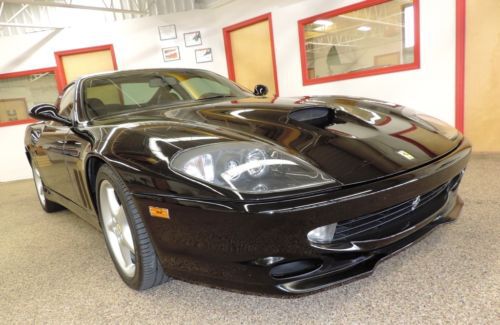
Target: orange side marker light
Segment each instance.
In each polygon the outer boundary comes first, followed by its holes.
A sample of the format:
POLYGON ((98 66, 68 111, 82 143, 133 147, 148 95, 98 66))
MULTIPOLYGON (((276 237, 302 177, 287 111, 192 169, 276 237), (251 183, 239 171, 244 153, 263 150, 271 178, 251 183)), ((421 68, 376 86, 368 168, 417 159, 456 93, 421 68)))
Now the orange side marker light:
POLYGON ((170 219, 169 212, 169 210, 165 208, 164 208, 149 206, 149 212, 152 217, 154 217, 166 219, 170 219))

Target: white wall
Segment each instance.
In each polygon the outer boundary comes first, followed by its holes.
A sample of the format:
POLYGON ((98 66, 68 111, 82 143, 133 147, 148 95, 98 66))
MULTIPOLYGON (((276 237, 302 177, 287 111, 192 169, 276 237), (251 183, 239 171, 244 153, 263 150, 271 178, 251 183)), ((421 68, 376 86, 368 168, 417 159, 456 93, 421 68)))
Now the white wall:
MULTIPOLYGON (((275 33, 276 41, 280 36, 287 40, 281 47, 277 41, 276 50, 280 91, 281 95, 304 94, 342 94, 377 98, 406 105, 442 119, 454 125, 455 107, 454 103, 455 63, 455 0, 434 1, 430 0, 421 0, 420 28, 421 46, 421 69, 334 82, 314 85, 303 87, 302 82, 297 28, 289 28, 289 22, 297 18, 310 16, 332 8, 330 1, 321 1, 321 5, 313 6, 307 1, 283 8, 277 15, 273 14, 273 21, 275 30, 280 31, 275 33)), ((336 2, 346 4, 356 2, 343 0, 336 2)))
MULTIPOLYGON (((280 96, 342 94, 377 98, 406 105, 442 119, 453 125, 455 110, 454 100, 455 34, 455 0, 420 0, 421 12, 421 69, 307 86, 302 85, 297 21, 313 15, 357 2, 357 0, 325 0, 293 1, 287 0, 250 1, 238 0, 219 8, 186 12, 165 16, 148 17, 111 23, 106 25, 94 25, 90 22, 85 28, 68 28, 57 32, 41 32, 0 38, 0 73, 3 73, 55 66, 53 52, 113 43, 119 69, 153 67, 195 67, 208 69, 227 76, 227 69, 222 32, 222 28, 268 12, 272 14, 280 96), (204 47, 212 47, 214 61, 210 63, 195 64, 194 49, 183 46, 183 32, 201 31, 204 47), (177 40, 159 41, 157 25, 176 24, 178 36, 177 40), (180 46, 181 60, 167 63, 162 60, 161 47, 180 46)), ((2 150, 0 162, 0 182, 32 177, 24 155, 23 136, 25 126, 20 126, 0 127, 0 146, 2 150)))

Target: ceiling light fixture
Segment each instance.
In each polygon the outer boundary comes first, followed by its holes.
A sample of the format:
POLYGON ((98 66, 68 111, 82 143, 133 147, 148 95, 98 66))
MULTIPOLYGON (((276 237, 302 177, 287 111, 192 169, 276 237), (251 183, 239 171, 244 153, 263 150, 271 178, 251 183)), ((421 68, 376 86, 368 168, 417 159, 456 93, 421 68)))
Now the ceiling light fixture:
POLYGON ((369 26, 361 26, 356 29, 363 32, 367 32, 371 30, 372 28, 369 26))
POLYGON ((333 22, 329 20, 319 19, 321 20, 317 20, 313 22, 313 24, 318 25, 324 26, 325 27, 333 25, 333 22))

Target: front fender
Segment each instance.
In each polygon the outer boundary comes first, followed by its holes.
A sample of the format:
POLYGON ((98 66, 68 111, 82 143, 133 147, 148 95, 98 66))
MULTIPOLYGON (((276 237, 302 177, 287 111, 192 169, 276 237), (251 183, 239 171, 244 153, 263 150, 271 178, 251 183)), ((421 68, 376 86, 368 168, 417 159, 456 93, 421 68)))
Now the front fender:
MULTIPOLYGON (((233 140, 226 136, 189 127, 176 126, 169 129, 168 136, 158 134, 152 131, 151 133, 127 128, 116 128, 111 131, 97 143, 92 153, 88 155, 87 159, 98 159, 107 164, 123 179, 132 193, 168 194, 213 199, 229 198, 233 199, 237 198, 232 192, 219 189, 193 180, 172 170, 169 165, 172 155, 183 149, 178 145, 180 141, 191 139, 197 143, 189 143, 195 147, 201 140, 220 141, 228 141, 233 140)), ((88 160, 85 165, 89 166, 88 160)))

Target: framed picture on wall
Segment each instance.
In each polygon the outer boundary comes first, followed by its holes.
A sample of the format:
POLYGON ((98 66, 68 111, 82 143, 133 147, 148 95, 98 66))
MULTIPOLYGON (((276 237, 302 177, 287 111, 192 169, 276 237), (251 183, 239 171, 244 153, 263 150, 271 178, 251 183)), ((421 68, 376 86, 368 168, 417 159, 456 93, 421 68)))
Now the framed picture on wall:
POLYGON ((180 54, 179 47, 177 46, 172 46, 174 47, 162 48, 162 53, 164 61, 167 62, 173 61, 180 60, 180 54))
POLYGON ((184 33, 184 38, 185 46, 188 47, 197 46, 202 44, 202 42, 201 33, 198 31, 194 31, 196 32, 184 33))
POLYGON ((174 24, 173 24, 161 26, 158 27, 160 40, 164 40, 175 39, 177 38, 176 27, 174 24))
POLYGON ((204 48, 202 49, 196 49, 195 52, 196 63, 202 63, 211 62, 213 61, 212 50, 211 48, 204 48))

